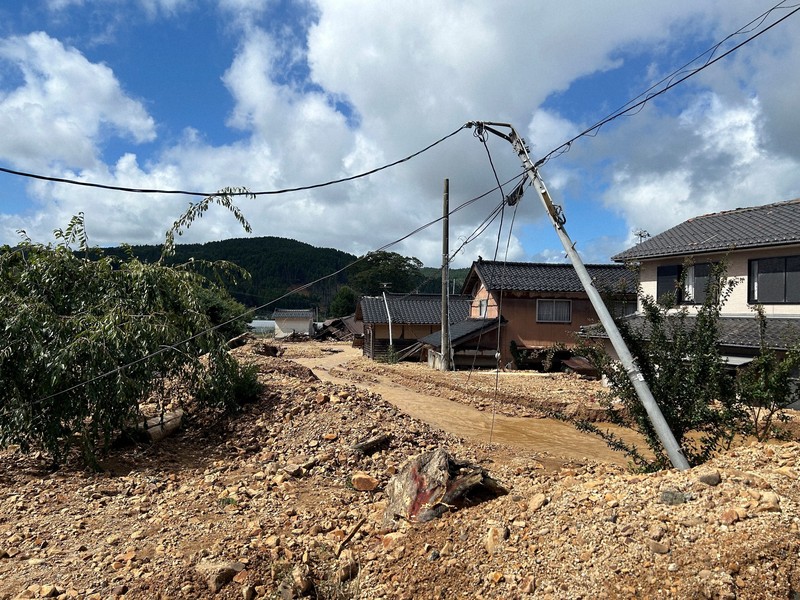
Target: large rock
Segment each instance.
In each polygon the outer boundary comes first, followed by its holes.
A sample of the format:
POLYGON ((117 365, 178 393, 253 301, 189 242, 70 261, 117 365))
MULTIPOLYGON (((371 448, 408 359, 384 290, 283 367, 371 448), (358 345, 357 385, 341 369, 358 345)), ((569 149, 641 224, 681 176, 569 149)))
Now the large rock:
POLYGON ((384 525, 396 525, 398 518, 411 521, 426 522, 438 517, 449 510, 472 505, 507 494, 508 490, 488 475, 484 469, 477 465, 457 461, 441 448, 422 454, 406 463, 398 473, 391 478, 386 487, 388 501, 384 516, 384 525))

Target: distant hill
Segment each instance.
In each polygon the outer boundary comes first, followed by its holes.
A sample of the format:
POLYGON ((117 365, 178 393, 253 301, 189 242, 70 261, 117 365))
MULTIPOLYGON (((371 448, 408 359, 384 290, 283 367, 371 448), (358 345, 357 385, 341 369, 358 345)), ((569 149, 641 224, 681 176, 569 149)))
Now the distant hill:
MULTIPOLYGON (((258 237, 254 238, 237 238, 201 244, 176 244, 176 253, 170 262, 181 263, 193 258, 211 261, 224 260, 234 263, 248 271, 253 278, 248 281, 239 281, 236 285, 227 283, 226 287, 235 298, 247 306, 258 306, 280 297, 289 292, 338 270, 353 262, 358 257, 336 249, 315 247, 309 244, 290 239, 275 237, 258 237)), ((311 306, 327 306, 341 285, 348 283, 348 275, 346 271, 281 300, 266 312, 270 313, 277 306, 284 308, 307 308, 311 306)), ((135 256, 141 260, 151 262, 157 261, 161 253, 161 245, 138 245, 131 247, 135 256)), ((116 247, 103 249, 106 254, 122 257, 126 255, 124 248, 116 247)))

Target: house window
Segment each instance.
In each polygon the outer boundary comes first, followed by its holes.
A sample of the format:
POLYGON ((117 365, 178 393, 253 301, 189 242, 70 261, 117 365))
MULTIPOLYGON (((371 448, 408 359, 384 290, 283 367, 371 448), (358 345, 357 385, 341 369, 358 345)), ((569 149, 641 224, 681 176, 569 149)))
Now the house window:
POLYGON ((779 304, 800 304, 800 256, 783 257, 749 260, 748 303, 779 304))
POLYGON ((688 267, 685 282, 685 295, 684 302, 691 304, 704 304, 706 300, 711 276, 712 263, 698 263, 688 267))
POLYGON ((571 323, 571 300, 539 299, 537 302, 537 322, 571 323))
POLYGON ((479 301, 479 306, 478 317, 481 318, 485 318, 487 313, 488 305, 488 299, 484 299, 479 301))
POLYGON ((682 272, 682 265, 665 265, 657 267, 657 287, 656 300, 664 304, 664 297, 670 293, 677 303, 682 302, 682 295, 678 285, 682 272))
POLYGON ((637 309, 637 302, 634 300, 613 300, 606 304, 612 316, 616 318, 621 318, 635 313, 637 309))

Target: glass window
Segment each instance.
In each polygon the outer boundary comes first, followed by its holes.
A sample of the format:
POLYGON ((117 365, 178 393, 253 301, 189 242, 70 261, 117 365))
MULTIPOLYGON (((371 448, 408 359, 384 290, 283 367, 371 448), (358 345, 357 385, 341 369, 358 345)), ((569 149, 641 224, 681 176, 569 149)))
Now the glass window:
POLYGON ((699 263, 689 267, 686 280, 686 295, 685 302, 693 304, 702 304, 706 301, 711 272, 711 263, 699 263))
POLYGON ((657 287, 656 300, 659 301, 667 294, 671 294, 675 297, 676 303, 682 300, 680 292, 677 285, 681 275, 682 269, 681 265, 666 265, 657 267, 657 287))
POLYGON ((791 256, 751 260, 749 270, 748 294, 750 303, 780 304, 785 303, 800 303, 800 256, 791 256))
POLYGON ((479 301, 479 312, 478 317, 483 318, 485 318, 487 313, 488 305, 488 301, 489 300, 485 299, 479 301))
POLYGON ((571 300, 539 299, 537 302, 537 322, 543 322, 571 323, 571 300))

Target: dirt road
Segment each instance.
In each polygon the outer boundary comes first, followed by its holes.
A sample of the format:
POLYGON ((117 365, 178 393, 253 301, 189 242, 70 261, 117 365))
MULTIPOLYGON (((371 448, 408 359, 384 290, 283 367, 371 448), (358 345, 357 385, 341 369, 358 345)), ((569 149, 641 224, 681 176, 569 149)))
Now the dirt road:
MULTIPOLYGON (((444 398, 423 394, 397 384, 388 378, 371 374, 370 384, 361 384, 371 391, 377 393, 407 414, 456 435, 478 442, 503 444, 511 447, 533 451, 544 456, 580 461, 585 459, 622 464, 627 462, 622 454, 611 451, 603 441, 592 435, 579 432, 572 426, 553 419, 514 417, 499 415, 444 398)), ((319 379, 341 383, 353 382, 332 375, 330 371, 361 355, 360 350, 352 347, 340 346, 341 351, 316 358, 292 358, 297 362, 312 369, 319 379)), ((642 440, 629 430, 607 425, 603 429, 610 429, 628 441, 633 441, 642 448, 642 440)))

